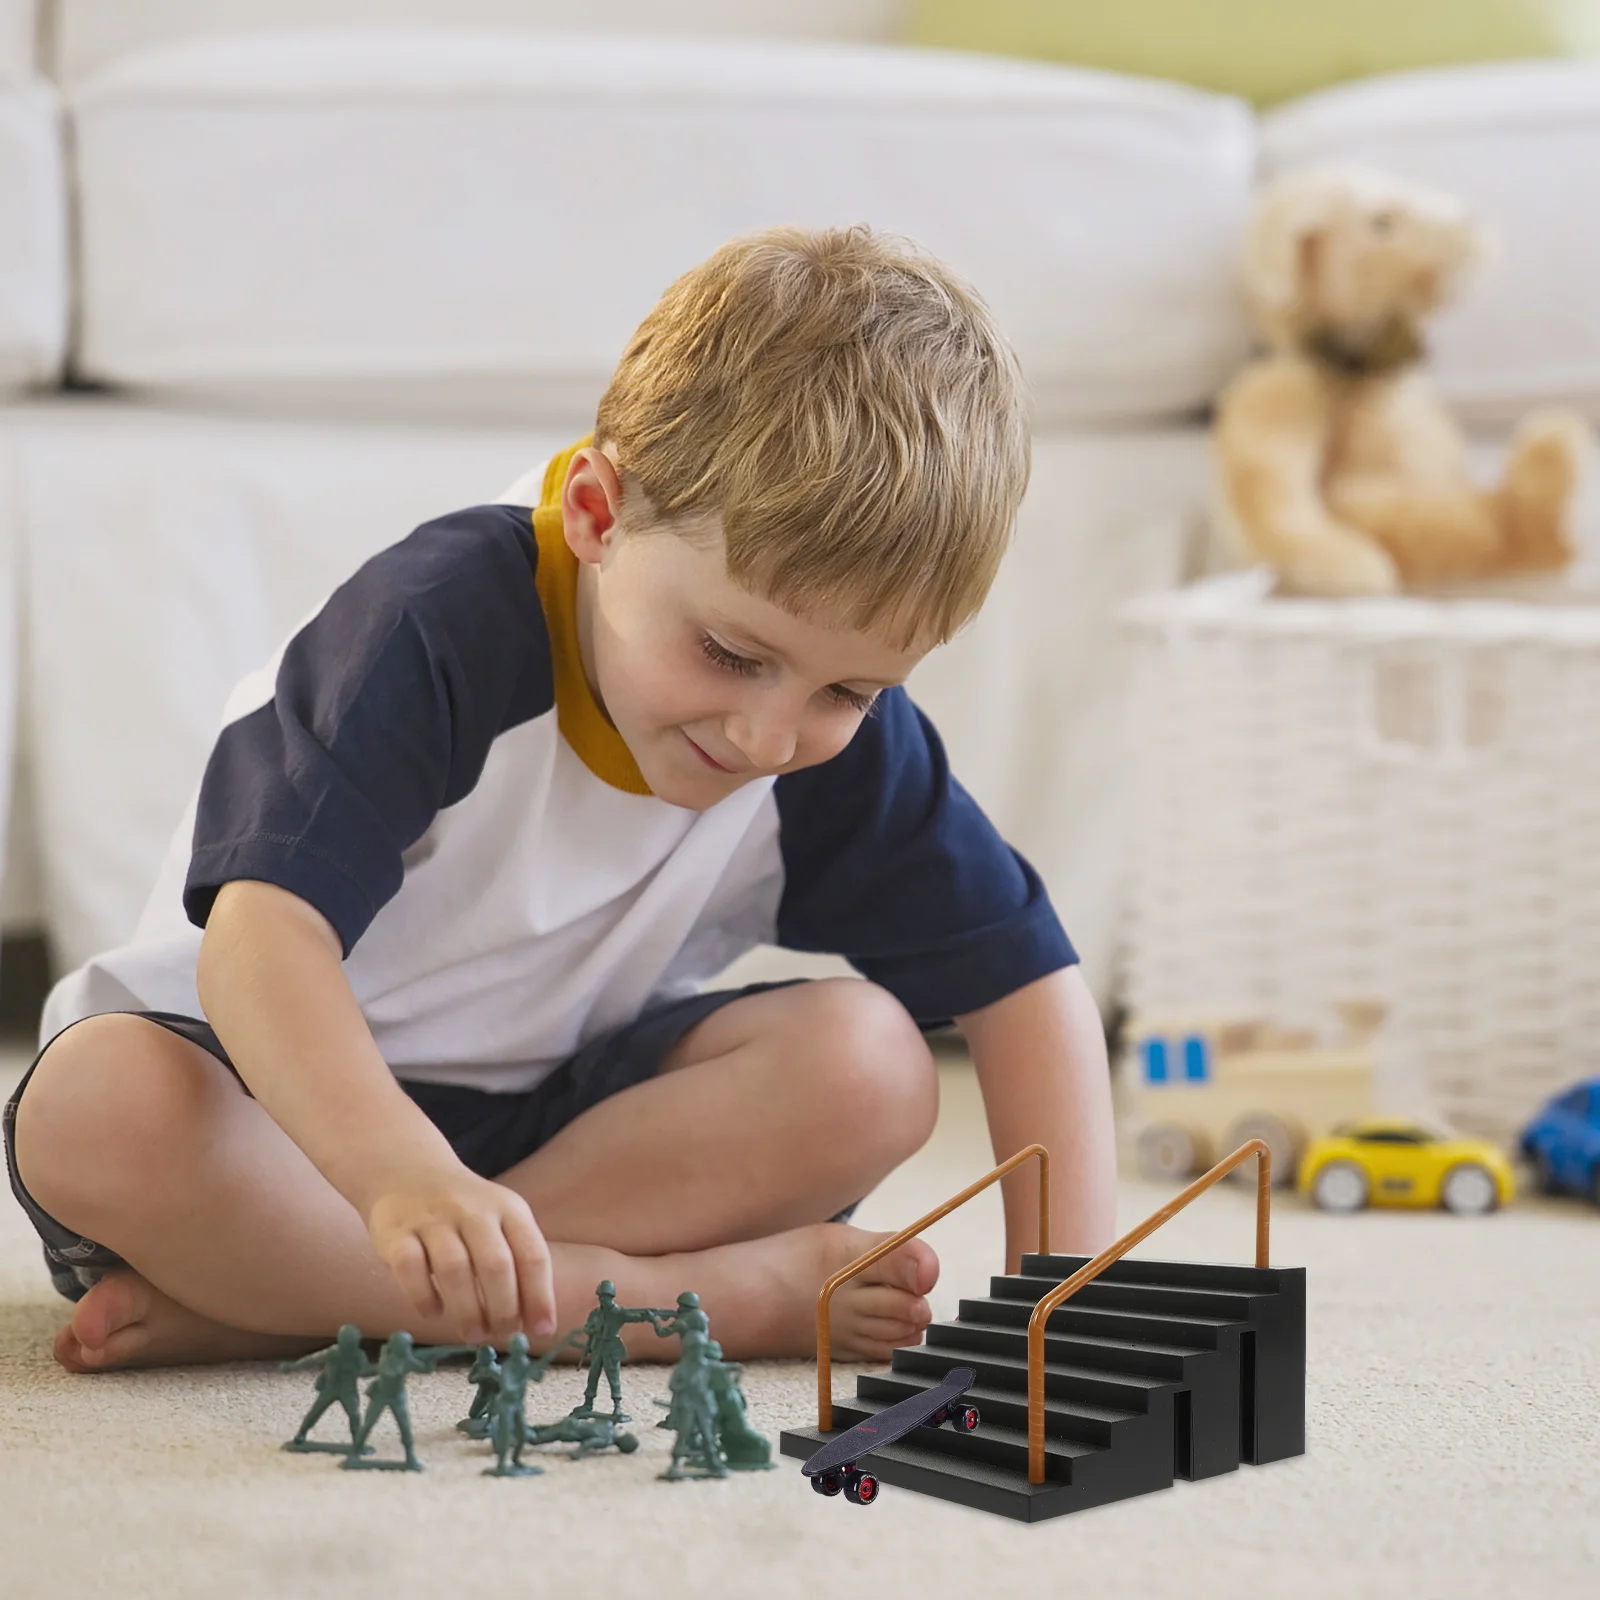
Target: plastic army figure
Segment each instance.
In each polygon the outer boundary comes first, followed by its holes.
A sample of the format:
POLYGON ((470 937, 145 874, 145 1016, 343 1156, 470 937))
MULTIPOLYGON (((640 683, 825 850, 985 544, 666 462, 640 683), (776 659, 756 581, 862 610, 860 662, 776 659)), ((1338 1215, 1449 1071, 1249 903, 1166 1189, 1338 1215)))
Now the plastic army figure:
POLYGON ((534 1377, 535 1363, 530 1359, 527 1336, 519 1331, 511 1337, 505 1358, 500 1365, 498 1385, 489 1402, 487 1435, 496 1452, 496 1466, 485 1469, 487 1475, 514 1477, 542 1474, 543 1467, 521 1463, 522 1450, 529 1441, 525 1410, 527 1383, 543 1377, 543 1369, 534 1377))
POLYGON ((605 1418, 581 1418, 570 1415, 558 1422, 528 1427, 525 1431, 527 1443, 534 1445, 562 1442, 574 1443, 579 1447, 570 1453, 569 1458, 575 1461, 612 1447, 627 1455, 639 1449, 639 1441, 632 1432, 620 1431, 617 1423, 605 1418))
POLYGON ((361 1409, 358 1382, 379 1370, 362 1349, 360 1330, 348 1322, 340 1327, 334 1345, 295 1360, 279 1362, 279 1370, 285 1372, 320 1369, 316 1384, 316 1397, 293 1438, 281 1447, 287 1452, 321 1452, 349 1454, 354 1444, 310 1441, 307 1436, 325 1412, 337 1402, 348 1416, 352 1442, 360 1431, 361 1409))
POLYGON ((728 1477, 730 1469, 717 1443, 717 1402, 712 1389, 708 1342, 703 1334, 693 1331, 682 1336, 681 1357, 673 1368, 670 1383, 671 1395, 665 1424, 676 1432, 671 1461, 661 1478, 671 1480, 689 1477, 728 1477))
POLYGON ((489 1429, 489 1414, 494 1397, 500 1386, 500 1368, 493 1345, 486 1344, 478 1348, 468 1378, 477 1388, 467 1416, 457 1423, 457 1428, 472 1438, 479 1439, 487 1437, 489 1429))
POLYGON ((698 1293, 693 1291, 684 1291, 678 1295, 676 1313, 658 1315, 656 1322, 656 1332, 660 1337, 682 1336, 690 1332, 697 1332, 709 1338, 709 1320, 707 1314, 703 1311, 698 1293))
POLYGON ((771 1442, 750 1425, 740 1381, 744 1370, 741 1364, 723 1361, 721 1346, 715 1341, 708 1341, 706 1348, 708 1376, 716 1407, 716 1434, 718 1446, 729 1468, 737 1471, 774 1470, 771 1442))
POLYGON ((367 1411, 347 1458, 341 1464, 345 1470, 424 1470, 414 1451, 405 1384, 409 1374, 434 1371, 439 1362, 451 1356, 471 1352, 472 1346, 437 1346, 420 1351, 414 1350, 412 1335, 403 1331, 394 1333, 383 1345, 375 1375, 367 1389, 367 1411), (361 1459, 362 1448, 386 1409, 393 1414, 404 1451, 404 1461, 361 1459))
MULTIPOLYGON (((709 1339, 709 1318, 701 1307, 699 1294, 694 1291, 684 1291, 677 1296, 677 1311, 655 1321, 657 1335, 666 1338, 677 1334, 680 1338, 694 1331, 709 1339)), ((657 1428, 665 1429, 672 1425, 670 1415, 657 1422, 657 1428)))
POLYGON ((660 1330, 660 1321, 674 1316, 671 1312, 657 1309, 624 1307, 616 1304, 613 1280, 603 1280, 597 1287, 597 1307, 589 1315, 582 1331, 589 1370, 583 1402, 570 1415, 580 1419, 595 1416, 594 1405, 602 1372, 606 1378, 612 1398, 612 1421, 619 1424, 631 1420, 622 1410, 620 1366, 627 1357, 620 1330, 627 1324, 649 1322, 660 1330))

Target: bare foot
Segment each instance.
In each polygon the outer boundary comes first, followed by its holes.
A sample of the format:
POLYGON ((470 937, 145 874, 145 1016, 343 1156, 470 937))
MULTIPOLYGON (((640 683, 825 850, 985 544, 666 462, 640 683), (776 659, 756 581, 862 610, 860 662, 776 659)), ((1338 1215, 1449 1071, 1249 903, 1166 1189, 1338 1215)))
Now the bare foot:
POLYGON ((99 1280, 77 1304, 71 1321, 57 1332, 53 1348, 56 1361, 69 1372, 88 1373, 124 1368, 163 1366, 297 1355, 319 1347, 321 1340, 296 1336, 258 1334, 225 1326, 204 1317, 166 1296, 132 1269, 120 1269, 99 1280))
MULTIPOLYGON (((707 1296, 719 1340, 731 1356, 808 1357, 816 1354, 816 1303, 821 1287, 834 1274, 892 1235, 826 1222, 706 1252, 699 1260, 718 1258, 719 1276, 730 1274, 732 1293, 707 1296)), ((913 1238, 834 1292, 830 1318, 832 1355, 839 1360, 887 1360, 894 1347, 919 1343, 932 1315, 926 1297, 938 1279, 939 1263, 927 1242, 913 1238)))
MULTIPOLYGON (((937 1256, 925 1241, 915 1237, 842 1286, 832 1296, 830 1321, 833 1353, 841 1360, 886 1360, 894 1347, 920 1343, 933 1314, 926 1298, 940 1275, 937 1256)), ((888 1233, 872 1233, 841 1224, 823 1224, 821 1250, 823 1281, 892 1235, 888 1233)))

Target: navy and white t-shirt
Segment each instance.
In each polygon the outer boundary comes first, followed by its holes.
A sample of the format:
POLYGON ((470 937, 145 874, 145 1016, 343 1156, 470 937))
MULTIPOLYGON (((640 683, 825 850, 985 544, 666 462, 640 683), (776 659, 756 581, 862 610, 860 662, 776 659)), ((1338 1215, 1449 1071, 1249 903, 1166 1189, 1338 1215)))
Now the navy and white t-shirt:
POLYGON ((577 564, 562 535, 558 500, 567 456, 550 463, 539 508, 491 504, 437 519, 367 562, 287 643, 274 663, 236 688, 202 782, 132 939, 61 980, 45 1011, 46 1038, 87 1014, 136 1008, 201 1015, 194 976, 201 932, 220 886, 234 878, 270 881, 317 907, 343 941, 346 974, 384 1059, 400 1077, 505 1091, 531 1087, 590 1039, 699 986, 758 943, 840 954, 927 1023, 979 1008, 1076 959, 1040 881, 950 775, 939 736, 902 689, 884 692, 844 752, 815 768, 746 784, 704 812, 656 799, 583 679, 574 626, 577 564))

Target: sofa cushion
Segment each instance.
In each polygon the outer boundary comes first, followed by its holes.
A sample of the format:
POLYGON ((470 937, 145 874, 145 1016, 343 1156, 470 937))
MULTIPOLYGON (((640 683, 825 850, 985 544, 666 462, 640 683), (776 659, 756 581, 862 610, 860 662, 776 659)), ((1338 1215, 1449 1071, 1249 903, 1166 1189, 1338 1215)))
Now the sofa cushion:
POLYGON ((52 381, 59 373, 65 339, 68 300, 64 185, 58 108, 53 89, 41 82, 0 83, 0 252, 0 391, 52 381))
POLYGON ((1468 414, 1495 422, 1541 402, 1566 399, 1600 416, 1600 210, 1592 201, 1600 192, 1600 63, 1519 63, 1398 75, 1325 93, 1277 111, 1263 125, 1264 158, 1271 173, 1325 161, 1357 161, 1440 187, 1463 197, 1489 225, 1498 243, 1489 267, 1432 329, 1436 375, 1446 394, 1468 414))
POLYGON ((15 517, 30 646, 24 693, 44 915, 58 963, 65 970, 130 934, 215 736, 226 696, 237 679, 265 662, 295 624, 366 557, 447 509, 488 501, 529 460, 571 441, 572 429, 537 437, 524 430, 439 430, 169 415, 80 397, 0 410, 0 451, 16 464, 5 509, 15 517))
POLYGON ((1451 63, 1600 53, 1600 6, 1536 0, 1345 0, 1317 4, 1280 0, 1083 0, 912 0, 908 36, 919 43, 1043 58, 1183 81, 1265 104, 1376 73, 1451 63))
POLYGON ((15 81, 32 73, 35 65, 36 9, 35 0, 0 0, 0 83, 15 81))
POLYGON ((1096 418, 1181 411, 1204 400, 1231 368, 1243 344, 1232 262, 1254 170, 1253 124, 1240 103, 1170 86, 1032 65, 889 49, 498 34, 371 33, 205 42, 129 58, 79 90, 74 102, 79 166, 83 372, 112 383, 292 395, 438 407, 458 399, 479 415, 530 416, 592 406, 630 331, 669 282, 731 235, 777 222, 873 225, 916 238, 980 286, 1018 347, 1046 417, 1096 418))
MULTIPOLYGON (((594 32, 652 32, 889 41, 898 35, 906 0, 55 0, 53 68, 61 80, 73 84, 122 55, 187 39, 265 30, 381 26, 520 27, 546 30, 579 28, 594 32)), ((31 6, 33 0, 0 0, 0 10, 7 4, 31 6)))

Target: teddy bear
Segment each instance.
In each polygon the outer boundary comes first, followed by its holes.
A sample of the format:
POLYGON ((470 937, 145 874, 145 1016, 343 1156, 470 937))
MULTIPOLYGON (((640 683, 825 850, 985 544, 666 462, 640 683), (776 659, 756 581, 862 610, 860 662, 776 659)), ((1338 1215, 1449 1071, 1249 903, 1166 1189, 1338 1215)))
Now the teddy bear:
POLYGON ((1423 372, 1421 322, 1448 301, 1484 251, 1485 239, 1462 205, 1446 195, 1364 169, 1323 167, 1291 172, 1264 189, 1249 228, 1243 262, 1247 295, 1267 349, 1238 374, 1219 399, 1213 434, 1222 520, 1246 556, 1274 567, 1284 591, 1329 596, 1386 594, 1405 586, 1443 585, 1560 569, 1572 559, 1571 508, 1589 441, 1586 426, 1571 413, 1552 409, 1529 414, 1515 430, 1499 485, 1479 488, 1469 473, 1465 438, 1423 372))

